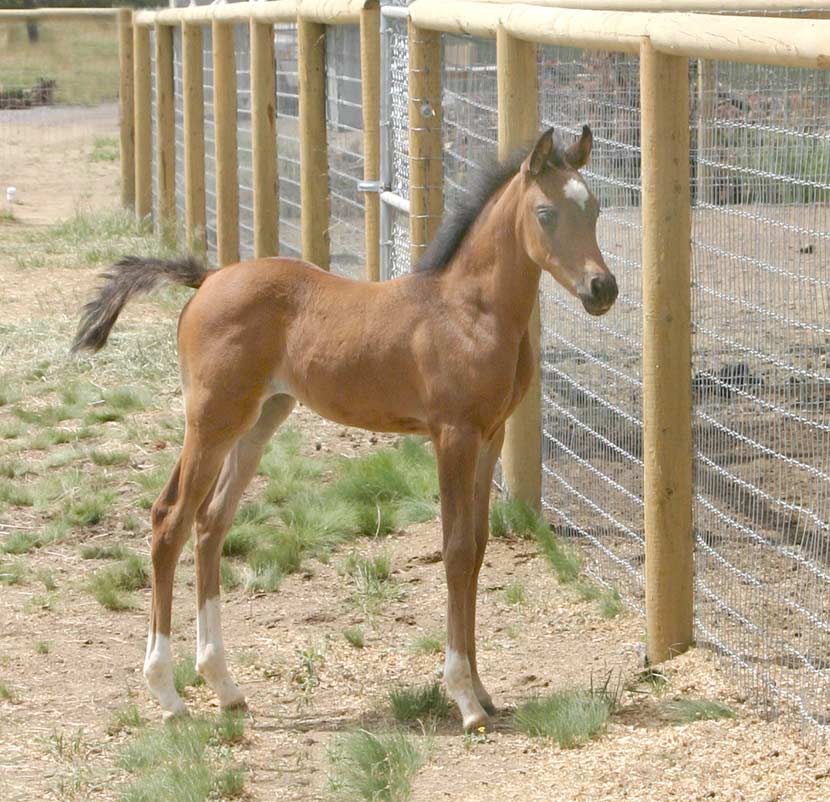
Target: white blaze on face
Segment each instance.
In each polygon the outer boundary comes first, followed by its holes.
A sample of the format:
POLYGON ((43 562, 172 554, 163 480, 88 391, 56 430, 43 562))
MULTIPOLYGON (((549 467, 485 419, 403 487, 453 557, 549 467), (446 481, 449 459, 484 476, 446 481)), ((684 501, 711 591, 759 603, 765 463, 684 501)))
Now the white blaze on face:
POLYGON ((163 711, 165 717, 179 714, 185 712, 185 706, 175 688, 173 673, 173 664, 169 638, 151 630, 148 634, 147 648, 143 671, 149 689, 157 699, 163 711))
POLYGON ((217 695, 222 707, 228 707, 244 703, 244 696, 232 679, 227 668, 221 626, 220 599, 216 597, 206 601, 198 612, 197 621, 197 669, 205 678, 208 684, 217 695))
POLYGON ((565 184, 564 191, 565 197, 573 201, 579 205, 582 210, 584 210, 589 197, 589 192, 587 186, 581 181, 576 178, 572 178, 565 184))

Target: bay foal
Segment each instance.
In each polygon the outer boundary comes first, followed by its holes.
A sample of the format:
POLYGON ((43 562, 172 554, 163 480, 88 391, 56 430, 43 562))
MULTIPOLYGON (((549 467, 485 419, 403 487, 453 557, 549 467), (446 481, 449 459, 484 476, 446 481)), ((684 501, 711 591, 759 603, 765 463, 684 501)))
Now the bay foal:
POLYGON ((494 704, 479 678, 475 644, 476 584, 487 544, 489 501, 493 469, 502 445, 505 421, 526 392, 535 359, 529 343, 528 326, 542 270, 546 270, 594 316, 608 311, 618 290, 595 241, 598 204, 578 171, 589 159, 593 139, 586 125, 579 140, 565 151, 555 144, 552 129, 543 134, 526 157, 491 167, 441 228, 413 273, 384 283, 363 283, 336 276, 296 259, 262 258, 209 272, 193 261, 167 262, 129 258, 116 265, 97 295, 85 308, 74 348, 100 349, 128 297, 167 279, 199 289, 180 314, 178 344, 187 427, 181 456, 152 510, 152 606, 144 674, 166 717, 186 710, 174 686, 170 638, 173 579, 177 560, 195 522, 197 591, 197 666, 225 708, 244 705, 244 697, 227 670, 220 623, 219 566, 222 545, 243 491, 254 474, 268 440, 299 400, 323 416, 343 424, 379 431, 429 434, 435 447, 440 485, 444 564, 448 588, 445 681, 468 729, 486 725, 494 704))

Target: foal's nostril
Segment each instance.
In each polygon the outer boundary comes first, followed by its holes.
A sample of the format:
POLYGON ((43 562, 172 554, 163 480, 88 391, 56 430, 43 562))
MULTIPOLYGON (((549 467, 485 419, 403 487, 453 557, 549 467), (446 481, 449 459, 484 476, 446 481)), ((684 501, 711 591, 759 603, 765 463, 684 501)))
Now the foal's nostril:
POLYGON ((618 292, 616 281, 613 275, 609 273, 605 275, 594 277, 591 282, 591 290, 594 300, 604 305, 609 305, 616 299, 618 292))

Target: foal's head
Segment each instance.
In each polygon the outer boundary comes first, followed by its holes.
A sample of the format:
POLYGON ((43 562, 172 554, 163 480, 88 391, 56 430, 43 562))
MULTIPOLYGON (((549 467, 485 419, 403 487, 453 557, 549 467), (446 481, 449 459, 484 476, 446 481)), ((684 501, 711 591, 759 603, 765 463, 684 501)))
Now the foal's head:
POLYGON ((518 213, 518 232, 527 253, 538 266, 549 273, 565 288, 580 299, 586 311, 593 315, 602 315, 610 309, 618 294, 616 280, 605 263, 596 240, 596 223, 601 208, 578 171, 588 162, 592 147, 592 133, 585 125, 580 140, 566 150, 556 148, 552 128, 543 134, 520 167, 523 194, 518 213))

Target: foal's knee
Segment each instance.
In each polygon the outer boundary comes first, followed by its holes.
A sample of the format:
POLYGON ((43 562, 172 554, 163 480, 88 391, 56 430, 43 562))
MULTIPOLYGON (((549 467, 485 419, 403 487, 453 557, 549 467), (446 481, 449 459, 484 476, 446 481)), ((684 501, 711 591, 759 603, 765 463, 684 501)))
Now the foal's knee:
POLYGON ((477 556, 477 547, 474 538, 452 538, 443 548, 442 555, 446 574, 448 578, 461 577, 472 574, 477 556))

